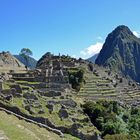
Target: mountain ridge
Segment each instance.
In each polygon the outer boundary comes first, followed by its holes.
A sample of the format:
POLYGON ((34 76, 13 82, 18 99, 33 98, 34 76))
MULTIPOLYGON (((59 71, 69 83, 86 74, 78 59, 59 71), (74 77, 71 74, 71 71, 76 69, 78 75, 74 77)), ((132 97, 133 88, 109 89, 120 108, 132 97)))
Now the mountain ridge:
POLYGON ((93 63, 95 63, 95 61, 97 58, 99 54, 98 52, 97 54, 95 54, 91 57, 87 59, 89 61, 93 63))
POLYGON ((102 49, 101 49, 100 53, 95 62, 97 64, 100 66, 102 66, 110 68, 112 70, 119 71, 126 76, 128 76, 132 78, 134 80, 138 82, 140 82, 140 65, 139 67, 140 61, 139 59, 140 55, 140 39, 135 36, 128 27, 124 25, 120 25, 108 35, 106 39, 102 49))
POLYGON ((0 52, 0 68, 1 70, 5 70, 5 72, 8 70, 16 70, 14 69, 19 70, 24 70, 25 68, 24 64, 22 63, 11 54, 11 53, 7 51, 8 52, 2 51, 4 52, 0 52))
POLYGON ((20 55, 15 55, 13 56, 26 66, 30 68, 31 69, 35 69, 37 63, 37 59, 36 61, 33 57, 28 56, 29 60, 28 58, 28 64, 26 61, 24 57, 20 55))

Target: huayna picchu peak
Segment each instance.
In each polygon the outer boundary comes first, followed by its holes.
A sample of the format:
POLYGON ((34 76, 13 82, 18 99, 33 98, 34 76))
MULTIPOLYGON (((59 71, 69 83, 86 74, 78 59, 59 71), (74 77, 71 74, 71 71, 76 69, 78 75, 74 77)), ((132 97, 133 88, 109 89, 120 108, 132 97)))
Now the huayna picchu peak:
POLYGON ((136 81, 140 82, 140 58, 140 39, 136 37, 128 27, 123 25, 120 25, 108 35, 103 46, 103 47, 100 52, 97 59, 96 59, 95 63, 101 66, 101 65, 106 67, 117 72, 121 72, 122 74, 131 78, 136 81))

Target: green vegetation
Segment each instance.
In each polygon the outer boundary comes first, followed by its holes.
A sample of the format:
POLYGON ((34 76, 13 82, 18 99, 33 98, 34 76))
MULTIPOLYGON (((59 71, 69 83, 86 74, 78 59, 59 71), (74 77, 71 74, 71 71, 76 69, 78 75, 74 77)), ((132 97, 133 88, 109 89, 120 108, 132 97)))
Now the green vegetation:
MULTIPOLYGON (((51 100, 57 103, 58 102, 62 101, 63 100, 59 98, 61 97, 55 97, 54 99, 50 97, 41 96, 41 94, 32 90, 34 89, 30 86, 32 85, 37 84, 40 84, 36 82, 20 81, 15 81, 14 83, 11 81, 6 81, 5 83, 6 87, 10 86, 12 84, 18 83, 18 85, 22 88, 22 92, 20 95, 20 97, 13 97, 12 100, 7 101, 7 104, 5 100, 3 101, 2 101, 3 99, 0 101, 8 106, 14 106, 20 109, 20 111, 28 115, 31 115, 35 117, 41 117, 48 118, 50 122, 51 122, 57 126, 62 127, 68 128, 68 129, 72 127, 73 123, 74 125, 73 119, 77 121, 76 122, 80 124, 81 128, 80 126, 78 130, 79 131, 86 134, 86 133, 91 135, 95 132, 99 132, 98 131, 94 126, 90 126, 88 121, 85 122, 84 120, 87 120, 87 116, 84 115, 84 114, 77 111, 80 106, 75 100, 75 96, 71 94, 71 98, 77 103, 77 107, 75 108, 71 108, 67 109, 69 116, 68 118, 62 119, 59 116, 59 111, 61 107, 62 106, 58 103, 53 105, 53 111, 51 114, 47 106, 47 102, 51 100), (41 112, 43 113, 38 113, 41 112), (26 86, 27 85, 29 86, 26 86)), ((65 136, 69 139, 70 136, 68 135, 65 136)), ((72 138, 75 139, 77 138, 72 138)), ((77 76, 79 76, 80 74, 77 76)), ((47 92, 46 93, 47 95, 47 92)))
MULTIPOLYGON (((57 127, 67 129, 69 130, 65 132, 79 137, 79 133, 92 136, 96 133, 97 134, 101 134, 102 138, 106 140, 131 140, 140 140, 140 108, 130 108, 124 107, 119 104, 115 101, 102 100, 97 101, 98 99, 106 99, 108 98, 113 100, 117 98, 118 99, 133 100, 139 96, 139 90, 135 89, 130 89, 129 84, 128 86, 127 93, 125 92, 118 95, 117 89, 122 91, 123 88, 118 84, 123 84, 123 81, 119 82, 119 75, 114 74, 108 74, 109 71, 102 70, 102 68, 99 68, 91 63, 82 63, 80 66, 76 65, 76 67, 66 68, 69 78, 70 83, 75 90, 67 90, 64 95, 63 92, 59 95, 54 96, 54 92, 51 96, 51 92, 49 92, 49 84, 46 83, 44 88, 44 83, 36 82, 38 81, 32 82, 26 81, 26 77, 22 80, 8 80, 3 83, 4 89, 8 89, 13 86, 13 84, 17 85, 16 89, 22 90, 22 92, 16 93, 12 88, 12 92, 9 90, 13 95, 11 99, 6 99, 3 95, 0 101, 8 106, 12 106, 16 107, 23 113, 37 117, 41 117, 46 118, 53 124, 57 127), (66 118, 61 118, 60 111, 63 109, 67 115, 68 114, 66 118), (80 105, 83 104, 84 112, 88 114, 93 124, 92 125, 87 116, 83 112, 80 105), (74 130, 78 131, 78 135, 72 133, 71 128, 77 126, 74 130), (135 92, 135 96, 132 95, 132 91, 135 92), (68 99, 72 99, 75 103, 72 102, 68 99), (123 94, 123 98, 119 97, 123 94), (90 102, 83 102, 87 100, 90 102), (117 88, 115 86, 117 82, 117 88), (68 103, 61 102, 63 101, 68 103)), ((1 128, 9 138, 14 139, 16 134, 17 138, 22 135, 20 131, 18 134, 15 132, 17 128, 11 128, 7 125, 5 129, 2 128, 5 125, 0 122, 1 128), (10 132, 12 131, 15 133, 13 137, 10 132)), ((68 56, 62 56, 61 61, 68 62, 71 58, 68 56)), ((71 137, 71 135, 66 134, 65 137, 67 139, 71 139, 75 140, 78 138, 71 137)), ((22 137, 27 140, 26 135, 24 137, 25 132, 22 137)), ((5 93, 8 92, 8 90, 5 90, 5 93)), ((32 137, 28 137, 32 140, 32 137)), ((32 128, 29 130, 33 131, 32 128)), ((41 121, 46 124, 46 122, 41 121)), ((36 139, 35 136, 33 139, 36 139)))
POLYGON ((77 90, 78 91, 79 91, 81 87, 83 82, 84 82, 84 71, 85 70, 81 69, 76 70, 78 69, 74 70, 70 70, 68 71, 69 77, 69 81, 72 86, 72 88, 77 90))
POLYGON ((28 48, 24 48, 22 49, 21 50, 20 55, 24 55, 25 57, 29 56, 33 54, 31 50, 28 48))
POLYGON ((132 137, 128 136, 130 135, 118 134, 114 134, 116 135, 106 135, 104 138, 104 140, 133 140, 132 137))
POLYGON ((41 82, 35 82, 23 81, 19 80, 21 81, 15 81, 19 84, 39 84, 41 82))
POLYGON ((115 101, 99 100, 101 101, 94 102, 90 101, 85 103, 83 106, 85 113, 87 113, 89 116, 93 124, 101 131, 102 135, 102 137, 105 137, 105 140, 117 140, 123 138, 123 140, 127 140, 131 139, 139 140, 140 138, 140 108, 135 108, 133 107, 129 108, 120 106, 116 101, 115 101), (117 134, 119 135, 116 135, 117 134), (109 136, 110 135, 112 136, 109 136))
MULTIPOLYGON (((4 112, 0 111, 0 130, 2 130, 5 136, 6 137, 7 137, 11 140, 28 140, 26 139, 35 140, 59 140, 63 139, 61 138, 56 134, 52 132, 50 132, 44 128, 40 128, 40 127, 31 123, 25 122, 27 121, 20 120, 17 118, 11 115, 9 115, 4 112)), ((68 140, 66 139, 73 140, 78 140, 78 138, 76 138, 70 135, 66 134, 63 140, 68 140)), ((1 134, 0 132, 0 136, 1 138, 1 134)))
POLYGON ((27 67, 29 62, 29 58, 30 60, 29 56, 33 55, 32 51, 28 48, 25 48, 21 49, 19 56, 20 54, 26 61, 26 65, 25 66, 27 67))
POLYGON ((3 82, 3 88, 6 89, 10 89, 9 83, 7 82, 3 82))

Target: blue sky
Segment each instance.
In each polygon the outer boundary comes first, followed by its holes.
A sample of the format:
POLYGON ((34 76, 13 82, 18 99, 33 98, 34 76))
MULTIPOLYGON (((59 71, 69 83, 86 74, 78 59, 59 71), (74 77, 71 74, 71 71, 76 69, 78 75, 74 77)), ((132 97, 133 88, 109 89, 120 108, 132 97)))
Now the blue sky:
POLYGON ((129 26, 131 30, 138 34, 140 30, 140 20, 139 16, 140 12, 140 0, 0 0, 0 51, 9 51, 13 54, 18 54, 22 48, 30 48, 33 52, 35 58, 39 59, 44 53, 49 51, 55 54, 61 53, 62 54, 68 54, 72 56, 81 57, 86 58, 91 56, 100 50, 103 43, 108 33, 112 31, 116 26, 123 24, 129 26))

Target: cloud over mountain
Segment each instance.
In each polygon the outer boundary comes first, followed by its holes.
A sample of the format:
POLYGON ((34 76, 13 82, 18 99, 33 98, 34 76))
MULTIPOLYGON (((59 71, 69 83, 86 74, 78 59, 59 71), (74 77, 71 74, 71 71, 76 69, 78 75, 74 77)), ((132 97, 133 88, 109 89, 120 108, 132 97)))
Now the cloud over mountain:
POLYGON ((136 37, 140 38, 140 32, 138 31, 133 31, 133 33, 136 37))
POLYGON ((102 50, 103 43, 99 42, 96 43, 92 45, 91 45, 85 49, 80 52, 82 58, 88 58, 100 52, 101 48, 102 50))

